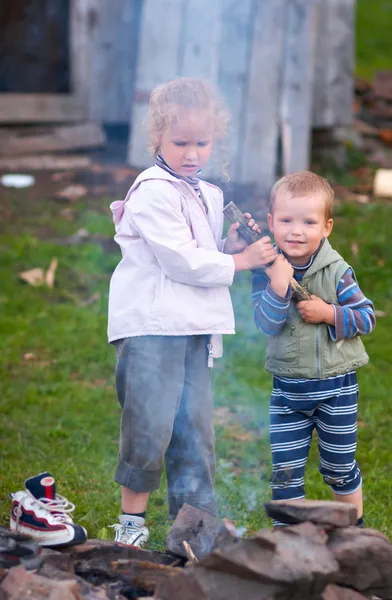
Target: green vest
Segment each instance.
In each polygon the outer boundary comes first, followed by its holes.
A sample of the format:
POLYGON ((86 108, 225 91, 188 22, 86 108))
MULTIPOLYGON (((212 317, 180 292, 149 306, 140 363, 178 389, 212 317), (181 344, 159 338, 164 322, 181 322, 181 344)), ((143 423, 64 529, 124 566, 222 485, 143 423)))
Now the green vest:
MULTIPOLYGON (((361 339, 359 336, 339 342, 333 341, 330 337, 327 324, 308 324, 303 321, 296 308, 296 301, 291 299, 287 321, 278 334, 274 336, 267 336, 265 369, 278 376, 297 378, 323 379, 355 370, 369 361, 368 357, 361 339)), ((326 238, 314 261, 305 274, 301 283, 310 293, 316 295, 329 304, 338 304, 336 289, 339 281, 349 266, 337 252, 333 249, 326 238)))

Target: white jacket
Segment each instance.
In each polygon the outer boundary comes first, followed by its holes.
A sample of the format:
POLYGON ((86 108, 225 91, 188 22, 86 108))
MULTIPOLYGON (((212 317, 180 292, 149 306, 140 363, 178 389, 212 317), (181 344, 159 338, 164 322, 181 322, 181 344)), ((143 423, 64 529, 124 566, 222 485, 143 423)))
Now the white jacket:
MULTIPOLYGON (((174 177, 157 165, 141 172, 123 201, 117 201, 111 204, 116 232, 115 239, 121 248, 122 258, 114 272, 110 282, 108 336, 110 341, 132 336, 157 335, 234 334, 234 317, 229 291, 234 275, 234 262, 232 256, 223 253, 223 195, 220 189, 204 181, 200 181, 200 189, 208 210, 207 215, 199 197, 189 184, 174 177)), ((214 346, 213 357, 221 356, 220 338, 213 335, 214 346)))

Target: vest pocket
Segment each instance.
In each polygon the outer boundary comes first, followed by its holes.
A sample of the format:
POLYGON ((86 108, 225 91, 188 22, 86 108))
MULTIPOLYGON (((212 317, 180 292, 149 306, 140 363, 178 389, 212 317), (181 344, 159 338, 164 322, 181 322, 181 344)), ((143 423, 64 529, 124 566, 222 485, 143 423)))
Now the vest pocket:
POLYGON ((295 335, 295 326, 288 322, 288 331, 286 335, 268 336, 266 352, 266 360, 271 366, 275 364, 278 368, 279 364, 295 365, 299 363, 299 340, 297 335, 295 335))

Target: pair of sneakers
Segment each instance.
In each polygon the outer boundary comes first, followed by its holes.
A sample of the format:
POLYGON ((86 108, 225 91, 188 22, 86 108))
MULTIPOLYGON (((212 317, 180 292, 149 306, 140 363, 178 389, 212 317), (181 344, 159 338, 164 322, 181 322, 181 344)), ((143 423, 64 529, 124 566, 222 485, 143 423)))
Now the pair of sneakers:
MULTIPOLYGON (((84 543, 87 539, 87 533, 84 527, 74 523, 70 514, 76 507, 64 497, 57 493, 55 480, 48 471, 25 480, 25 489, 11 494, 12 504, 10 519, 10 528, 12 532, 28 536, 38 542, 39 546, 56 547, 64 547, 84 543)), ((127 515, 121 515, 118 524, 112 526, 115 531, 115 541, 124 544, 139 546, 145 545, 149 537, 148 529, 144 524, 144 519, 127 515)))

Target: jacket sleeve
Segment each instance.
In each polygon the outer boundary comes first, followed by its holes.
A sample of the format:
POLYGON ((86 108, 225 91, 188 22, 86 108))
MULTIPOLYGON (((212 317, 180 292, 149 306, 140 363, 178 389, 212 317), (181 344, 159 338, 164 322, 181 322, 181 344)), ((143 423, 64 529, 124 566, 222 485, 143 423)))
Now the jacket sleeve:
POLYGON ((150 187, 140 189, 136 199, 129 208, 129 214, 133 225, 152 250, 162 270, 167 277, 175 281, 186 284, 203 287, 227 287, 232 284, 234 276, 234 261, 232 256, 224 254, 216 249, 207 249, 198 246, 175 198, 164 190, 156 190, 150 187))

